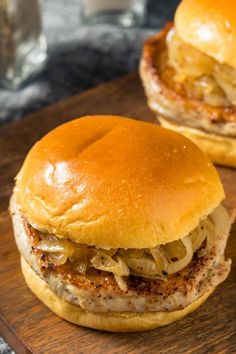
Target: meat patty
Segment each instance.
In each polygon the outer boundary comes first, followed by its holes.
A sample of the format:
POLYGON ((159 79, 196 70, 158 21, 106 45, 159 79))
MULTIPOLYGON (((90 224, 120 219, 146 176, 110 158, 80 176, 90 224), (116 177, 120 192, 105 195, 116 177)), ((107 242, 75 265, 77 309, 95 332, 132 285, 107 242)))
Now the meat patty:
POLYGON ((222 136, 232 137, 232 138, 236 137, 236 107, 215 107, 211 106, 205 102, 198 100, 189 98, 180 94, 165 83, 162 79, 162 67, 160 58, 167 52, 166 42, 166 38, 173 25, 169 24, 158 34, 148 39, 144 46, 142 57, 140 63, 140 73, 147 97, 150 108, 156 113, 166 119, 171 121, 175 124, 200 129, 204 131, 222 136))
MULTIPOLYGON (((121 291, 114 278, 113 274, 93 269, 89 270, 85 275, 76 274, 68 263, 61 266, 51 266, 47 261, 33 246, 33 241, 36 236, 32 227, 25 223, 23 218, 15 202, 11 201, 11 209, 16 240, 19 249, 24 258, 40 277, 46 281, 52 291, 65 300, 72 303, 80 305, 84 310, 92 312, 123 312, 128 311, 141 312, 164 311, 174 311, 185 307, 199 298, 206 292, 225 280, 230 270, 231 260, 224 261, 224 252, 230 228, 229 221, 226 228, 219 227, 219 233, 216 235, 215 244, 209 252, 202 252, 202 250, 195 253, 192 260, 189 265, 177 273, 168 276, 166 280, 147 279, 142 277, 132 276, 127 277, 127 291, 121 291)), ((222 211, 222 208, 215 217, 219 218, 222 211)), ((226 211, 222 217, 227 217, 226 211)))

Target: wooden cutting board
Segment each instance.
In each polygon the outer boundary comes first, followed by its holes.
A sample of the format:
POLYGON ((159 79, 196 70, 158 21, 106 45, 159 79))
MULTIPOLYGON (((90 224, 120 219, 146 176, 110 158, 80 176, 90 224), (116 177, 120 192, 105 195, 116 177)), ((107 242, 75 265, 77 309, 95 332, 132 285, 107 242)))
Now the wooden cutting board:
MULTIPOLYGON (((44 134, 61 123, 76 117, 91 114, 118 114, 155 122, 154 116, 147 107, 142 87, 137 74, 106 84, 82 94, 57 103, 50 107, 29 116, 20 121, 0 128, 0 320, 0 331, 2 335, 18 353, 87 353, 179 353, 236 353, 236 228, 234 224, 227 250, 227 256, 233 259, 232 270, 228 278, 215 292, 202 307, 184 319, 166 327, 144 333, 122 334, 115 334, 97 331, 78 327, 60 319, 46 308, 27 288, 20 271, 19 256, 14 241, 10 218, 7 211, 9 198, 12 190, 13 180, 31 146, 44 134)), ((236 170, 224 168, 218 168, 224 184, 227 197, 225 203, 228 208, 236 208, 236 170)))

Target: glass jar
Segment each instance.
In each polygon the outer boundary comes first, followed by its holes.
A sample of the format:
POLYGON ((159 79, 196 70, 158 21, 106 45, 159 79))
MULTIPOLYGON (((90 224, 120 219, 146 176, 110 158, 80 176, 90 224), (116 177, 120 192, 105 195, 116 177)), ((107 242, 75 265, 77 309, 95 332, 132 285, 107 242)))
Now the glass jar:
POLYGON ((0 0, 0 86, 12 88, 16 88, 26 79, 41 68, 45 61, 46 57, 46 41, 41 30, 41 17, 39 5, 37 0, 0 0))
POLYGON ((87 0, 82 0, 82 18, 83 22, 90 24, 102 24, 107 23, 116 25, 120 25, 125 27, 138 26, 143 24, 145 20, 146 16, 146 11, 147 1, 145 0, 87 0))

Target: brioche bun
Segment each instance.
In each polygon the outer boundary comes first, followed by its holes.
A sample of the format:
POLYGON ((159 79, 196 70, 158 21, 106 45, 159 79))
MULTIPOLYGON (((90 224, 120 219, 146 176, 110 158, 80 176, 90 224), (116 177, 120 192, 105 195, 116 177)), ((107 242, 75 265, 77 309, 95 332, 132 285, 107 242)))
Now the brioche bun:
POLYGON ((214 287, 197 300, 183 309, 181 310, 170 312, 160 312, 138 313, 133 312, 115 313, 92 313, 84 311, 79 305, 75 305, 64 300, 51 291, 46 281, 42 280, 21 256, 21 267, 26 283, 31 290, 46 306, 60 317, 74 324, 99 330, 103 330, 111 332, 132 332, 149 330, 167 325, 180 319, 197 309, 200 305, 204 303, 209 296, 214 291, 214 287))
POLYGON ((159 116, 159 120, 162 126, 182 134, 193 141, 195 143, 204 151, 214 163, 222 165, 230 166, 236 168, 236 139, 217 135, 208 133, 201 130, 175 124, 170 122, 159 116))
POLYGON ((216 170, 210 161, 197 146, 184 136, 155 125, 117 116, 92 116, 74 120, 53 130, 35 144, 29 153, 17 178, 15 192, 16 198, 22 213, 29 223, 38 229, 56 235, 61 238, 69 238, 79 243, 105 248, 149 248, 184 237, 197 226, 201 218, 211 213, 220 203, 224 197, 224 192, 216 170))
POLYGON ((206 54, 212 57, 220 63, 224 63, 236 68, 236 21, 235 0, 183 0, 177 9, 175 16, 175 27, 179 36, 181 37, 183 41, 191 45, 206 54))

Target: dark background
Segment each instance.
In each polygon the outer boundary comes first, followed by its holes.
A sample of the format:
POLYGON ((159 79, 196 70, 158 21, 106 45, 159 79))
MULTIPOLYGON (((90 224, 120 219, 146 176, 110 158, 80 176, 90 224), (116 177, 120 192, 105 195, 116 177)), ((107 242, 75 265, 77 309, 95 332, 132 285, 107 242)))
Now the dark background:
POLYGON ((141 28, 135 28, 125 29, 108 25, 90 26, 82 24, 79 17, 80 9, 80 0, 42 0, 43 27, 48 43, 48 61, 43 71, 26 84, 18 91, 0 90, 0 124, 12 121, 59 100, 78 93, 106 81, 117 78, 137 69, 143 42, 146 37, 158 31, 168 21, 172 19, 179 0, 152 0, 148 1, 147 23, 141 28))

